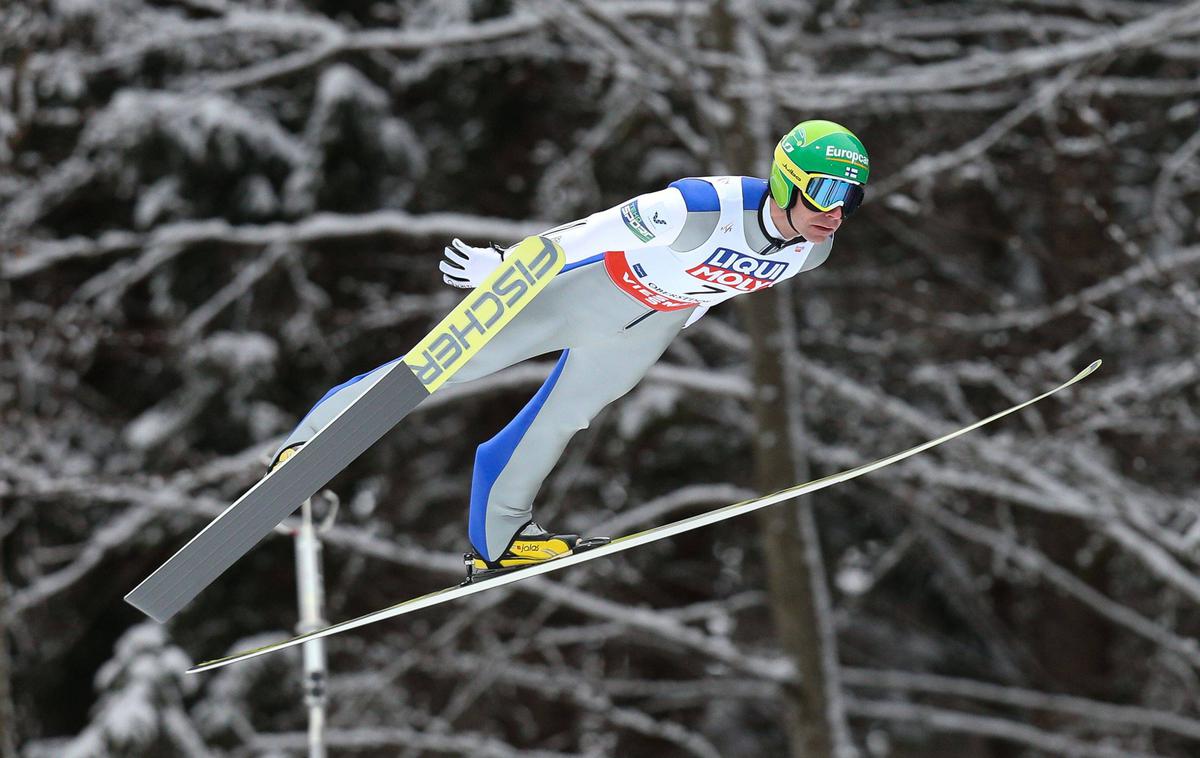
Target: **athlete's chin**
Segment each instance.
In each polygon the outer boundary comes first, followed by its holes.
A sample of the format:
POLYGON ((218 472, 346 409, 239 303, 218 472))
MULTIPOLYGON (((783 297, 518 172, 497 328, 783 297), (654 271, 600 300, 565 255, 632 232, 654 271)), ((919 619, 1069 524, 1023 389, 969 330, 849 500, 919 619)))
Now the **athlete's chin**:
POLYGON ((815 244, 822 243, 832 236, 836 230, 817 226, 809 226, 803 235, 806 240, 815 244))

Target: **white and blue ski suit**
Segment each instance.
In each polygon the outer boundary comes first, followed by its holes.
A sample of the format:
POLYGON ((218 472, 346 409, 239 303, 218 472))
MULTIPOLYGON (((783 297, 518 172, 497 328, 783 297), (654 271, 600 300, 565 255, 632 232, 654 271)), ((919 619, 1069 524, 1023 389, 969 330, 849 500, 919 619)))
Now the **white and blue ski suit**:
MULTIPOLYGON (((766 288, 821 264, 829 254, 833 237, 818 245, 801 239, 786 241, 769 218, 767 181, 755 178, 724 176, 680 179, 668 187, 543 233, 563 247, 568 260, 554 280, 449 381, 459 383, 476 379, 537 355, 561 351, 557 364, 539 391, 505 428, 477 449, 471 492, 469 537, 477 552, 491 561, 497 559, 520 529, 532 520, 532 502, 575 431, 584 429, 601 409, 633 388, 679 332, 718 302, 766 288)), ((308 440, 360 394, 378 368, 330 390, 285 441, 280 450, 308 440)))

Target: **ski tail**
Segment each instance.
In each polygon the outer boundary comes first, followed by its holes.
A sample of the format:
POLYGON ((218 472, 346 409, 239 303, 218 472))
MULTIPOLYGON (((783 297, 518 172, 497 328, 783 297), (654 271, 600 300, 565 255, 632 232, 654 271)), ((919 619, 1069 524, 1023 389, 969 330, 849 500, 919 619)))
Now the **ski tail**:
POLYGON ((416 406, 445 383, 524 308, 564 266, 566 253, 556 243, 543 237, 529 237, 510 250, 500 266, 398 362, 382 373, 364 393, 317 433, 293 457, 258 482, 126 596, 125 600, 160 623, 169 620, 289 515, 407 415, 416 406))
POLYGON ((606 544, 488 579, 482 582, 455 586, 404 601, 390 607, 286 640, 199 664, 189 669, 188 673, 207 671, 318 639, 522 580, 666 538, 738 516, 850 480, 911 457, 1017 412, 1073 385, 1095 372, 1102 363, 1097 360, 1069 380, 1038 396, 959 429, 887 457, 806 483, 686 518, 641 532, 617 538, 606 544))

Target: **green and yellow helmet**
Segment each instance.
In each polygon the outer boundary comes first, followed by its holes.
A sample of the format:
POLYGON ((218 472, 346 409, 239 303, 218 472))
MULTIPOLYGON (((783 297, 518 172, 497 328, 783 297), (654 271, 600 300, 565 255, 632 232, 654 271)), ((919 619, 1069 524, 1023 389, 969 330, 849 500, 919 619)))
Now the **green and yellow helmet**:
POLYGON ((869 174, 869 156, 861 141, 845 127, 831 121, 809 120, 797 125, 784 135, 776 147, 769 180, 770 191, 774 200, 781 209, 790 209, 799 197, 809 209, 825 213, 841 206, 843 215, 849 216, 862 203, 869 174))

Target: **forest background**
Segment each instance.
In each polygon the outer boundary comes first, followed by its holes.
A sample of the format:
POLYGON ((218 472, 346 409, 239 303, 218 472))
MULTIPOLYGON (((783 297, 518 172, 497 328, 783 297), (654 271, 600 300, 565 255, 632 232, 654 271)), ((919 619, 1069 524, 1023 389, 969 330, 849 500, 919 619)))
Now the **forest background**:
MULTIPOLYGON (((776 138, 798 120, 829 117, 856 131, 874 161, 866 205, 842 229, 829 262, 767 293, 716 309, 680 336, 644 382, 577 436, 539 497, 538 518, 559 529, 622 534, 884 456, 1035 395, 1102 357, 1104 369, 1074 390, 941 449, 786 506, 331 640, 329 743, 334 755, 605 756, 1188 756, 1200 752, 1200 414, 1200 220, 1200 3, 1111 0, 906 0, 716 1, 7 0, 0 9, 0 756, 302 756, 305 724, 298 656, 280 653, 204 676, 182 676, 187 664, 287 634, 296 619, 292 542, 271 536, 165 628, 144 619, 120 598, 263 473, 263 458, 325 389, 401 354, 462 297, 436 271, 447 240, 508 243, 690 175, 765 174, 776 138)), ((459 580, 473 451, 519 409, 549 372, 551 355, 435 397, 330 484, 343 504, 324 542, 329 619, 341 620, 459 580)))

